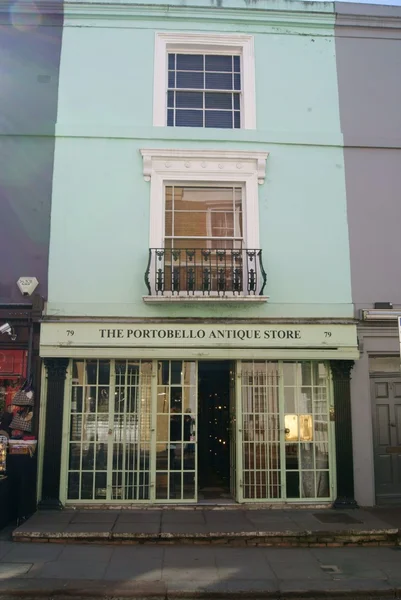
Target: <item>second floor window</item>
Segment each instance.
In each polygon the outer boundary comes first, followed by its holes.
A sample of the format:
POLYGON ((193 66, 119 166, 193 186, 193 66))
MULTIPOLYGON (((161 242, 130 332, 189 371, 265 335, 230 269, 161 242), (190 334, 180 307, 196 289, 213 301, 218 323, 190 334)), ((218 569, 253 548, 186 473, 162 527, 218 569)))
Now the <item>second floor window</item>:
POLYGON ((241 128, 241 57, 236 55, 212 54, 190 54, 168 53, 167 126, 188 127, 223 128, 241 128))

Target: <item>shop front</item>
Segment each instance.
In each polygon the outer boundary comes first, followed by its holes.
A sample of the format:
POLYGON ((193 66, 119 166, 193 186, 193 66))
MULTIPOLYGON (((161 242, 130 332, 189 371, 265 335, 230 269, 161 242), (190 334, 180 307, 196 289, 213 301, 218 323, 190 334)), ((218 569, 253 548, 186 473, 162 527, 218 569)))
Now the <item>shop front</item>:
POLYGON ((53 321, 42 323, 41 350, 47 372, 47 383, 42 400, 47 419, 41 433, 41 504, 46 507, 83 504, 110 505, 196 503, 312 503, 353 502, 353 485, 349 478, 349 467, 338 476, 338 463, 347 462, 352 449, 349 397, 349 372, 357 355, 355 326, 349 323, 329 324, 162 323, 90 323, 53 321), (341 424, 339 439, 335 420, 341 424))
POLYGON ((31 304, 18 304, 0 305, 0 485, 0 528, 12 521, 18 522, 33 513, 36 508, 36 440, 38 416, 34 399, 38 389, 39 320, 42 309, 42 299, 36 296, 31 304), (27 397, 24 390, 25 386, 29 392, 27 397))

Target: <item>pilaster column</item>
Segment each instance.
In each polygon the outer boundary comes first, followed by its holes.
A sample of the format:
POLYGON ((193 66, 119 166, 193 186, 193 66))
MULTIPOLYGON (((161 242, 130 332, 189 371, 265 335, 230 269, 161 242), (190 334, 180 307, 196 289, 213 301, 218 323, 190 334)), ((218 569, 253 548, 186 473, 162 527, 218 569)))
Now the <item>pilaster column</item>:
POLYGON ((354 361, 348 360, 330 360, 334 394, 335 431, 336 453, 337 491, 337 497, 333 505, 334 508, 356 508, 357 506, 354 496, 353 453, 352 434, 351 407, 351 396, 350 387, 351 371, 354 365, 354 361))
POLYGON ((39 509, 61 509, 62 507, 59 497, 62 441, 62 431, 65 378, 69 360, 64 358, 48 358, 44 360, 47 373, 46 414, 44 443, 43 464, 42 489, 41 499, 38 506, 39 509))

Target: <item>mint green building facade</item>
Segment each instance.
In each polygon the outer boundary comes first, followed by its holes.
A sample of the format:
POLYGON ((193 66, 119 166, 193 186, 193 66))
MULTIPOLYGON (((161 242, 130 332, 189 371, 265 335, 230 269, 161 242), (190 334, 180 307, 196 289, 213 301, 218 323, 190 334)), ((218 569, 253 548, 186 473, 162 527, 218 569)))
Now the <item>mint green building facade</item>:
MULTIPOLYGON (((60 368, 65 378, 64 399, 52 413, 48 403, 55 392, 50 383, 42 398, 47 420, 59 420, 61 480, 53 482, 45 458, 52 442, 42 420, 41 502, 114 504, 200 502, 215 488, 222 497, 239 502, 332 502, 339 497, 352 501, 350 488, 338 489, 335 450, 335 405, 347 406, 335 385, 348 380, 347 363, 358 357, 351 294, 343 148, 338 103, 333 4, 319 3, 223 0, 220 7, 206 0, 132 1, 123 4, 65 2, 53 184, 48 302, 42 330, 41 353, 49 370, 60 368), (257 289, 249 283, 249 268, 232 294, 191 287, 187 270, 186 289, 157 290, 157 256, 148 249, 166 247, 168 190, 215 189, 240 189, 244 247, 263 251, 257 289), (167 126, 166 80, 168 54, 241 56, 240 128, 167 126), (199 483, 200 457, 216 451, 204 439, 215 437, 200 406, 214 391, 202 390, 201 379, 217 384, 220 410, 208 404, 210 414, 223 409, 228 430, 224 466, 210 468, 210 481, 199 483), (181 435, 171 434, 177 405, 181 435), (216 382, 227 377, 225 392, 216 382), (159 398, 170 398, 166 408, 159 398)), ((164 259, 163 278, 172 277, 172 267, 164 259)))

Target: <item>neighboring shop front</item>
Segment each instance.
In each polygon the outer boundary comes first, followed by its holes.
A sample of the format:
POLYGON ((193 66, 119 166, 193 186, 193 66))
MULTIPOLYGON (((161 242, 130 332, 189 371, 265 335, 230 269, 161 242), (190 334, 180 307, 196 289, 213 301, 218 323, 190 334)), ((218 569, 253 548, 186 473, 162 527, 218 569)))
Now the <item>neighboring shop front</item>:
POLYGON ((361 319, 358 326, 358 338, 360 342, 361 356, 354 369, 351 386, 353 402, 355 484, 356 497, 359 503, 364 506, 383 505, 399 505, 401 501, 401 473, 399 467, 401 456, 401 393, 399 317, 401 310, 391 309, 385 310, 375 309, 361 310, 361 319))
POLYGON ((336 401, 343 421, 342 436, 350 429, 350 418, 346 419, 345 403, 349 406, 349 371, 357 355, 355 324, 320 324, 172 323, 54 322, 42 323, 41 352, 47 371, 47 387, 42 398, 46 411, 46 427, 42 428, 42 503, 81 504, 188 503, 208 501, 219 503, 242 502, 333 502, 337 497, 335 435, 336 401), (55 459, 61 464, 56 474, 55 459))
POLYGON ((34 296, 32 304, 5 304, 0 306, 0 464, 0 504, 2 508, 0 516, 0 525, 4 526, 11 520, 19 520, 32 514, 36 507, 36 441, 39 406, 33 401, 39 386, 39 320, 41 316, 43 302, 41 298, 34 296), (30 398, 27 399, 21 389, 30 380, 30 398))

